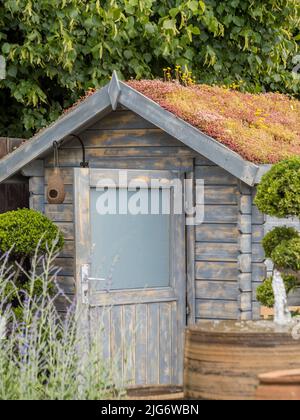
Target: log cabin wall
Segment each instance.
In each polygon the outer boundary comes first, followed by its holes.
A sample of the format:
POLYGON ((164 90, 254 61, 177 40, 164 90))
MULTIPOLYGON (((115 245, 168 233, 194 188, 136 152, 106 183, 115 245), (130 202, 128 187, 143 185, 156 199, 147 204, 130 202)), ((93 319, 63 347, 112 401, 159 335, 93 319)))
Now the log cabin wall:
POLYGON ((239 210, 238 206, 239 192, 237 179, 225 171, 204 158, 198 157, 196 161, 196 167, 195 171, 197 179, 204 179, 205 185, 205 219, 203 224, 196 227, 196 259, 195 263, 196 281, 196 315, 197 321, 212 319, 219 320, 237 320, 240 315, 238 301, 239 296, 238 279, 239 232, 238 227, 239 210))
MULTIPOLYGON (((195 291, 190 291, 190 296, 196 297, 192 311, 197 321, 209 319, 247 319, 259 317, 259 306, 256 301, 256 288, 265 276, 265 266, 260 244, 264 229, 264 217, 259 214, 252 201, 253 191, 224 170, 192 151, 164 132, 128 110, 119 109, 85 130, 80 135, 86 146, 87 159, 91 168, 128 169, 160 169, 185 171, 189 175, 194 172, 195 178, 205 180, 205 219, 203 224, 195 228, 195 235, 189 235, 189 243, 194 243, 194 247, 190 246, 188 258, 191 262, 188 278, 191 284, 195 276, 195 291)), ((74 267, 73 176, 73 167, 79 167, 82 157, 82 152, 78 141, 69 139, 60 150, 59 157, 66 190, 66 199, 64 205, 50 205, 45 200, 45 193, 49 178, 53 171, 53 158, 52 154, 42 161, 35 161, 27 174, 30 178, 31 207, 43 212, 58 225, 67 240, 57 263, 61 270, 59 278, 59 284, 69 300, 73 299, 75 292, 74 267)), ((67 306, 64 299, 59 304, 61 311, 65 311, 67 306)))
MULTIPOLYGON (((80 134, 85 144, 86 150, 86 157, 91 168, 123 169, 178 170, 189 173, 193 170, 196 153, 184 146, 178 141, 130 111, 124 110, 118 110, 103 119, 80 134)), ((75 293, 74 266, 74 225, 73 202, 73 167, 79 167, 82 160, 82 151, 79 142, 71 139, 62 146, 59 152, 59 159, 66 190, 66 198, 63 205, 50 205, 45 200, 45 194, 49 178, 53 172, 53 157, 51 153, 44 161, 36 161, 37 166, 44 166, 43 170, 38 170, 30 182, 31 200, 32 207, 41 210, 58 225, 65 237, 66 243, 57 263, 60 268, 59 284, 71 301, 75 293)), ((59 307, 61 311, 65 311, 67 306, 65 300, 60 300, 59 307)))

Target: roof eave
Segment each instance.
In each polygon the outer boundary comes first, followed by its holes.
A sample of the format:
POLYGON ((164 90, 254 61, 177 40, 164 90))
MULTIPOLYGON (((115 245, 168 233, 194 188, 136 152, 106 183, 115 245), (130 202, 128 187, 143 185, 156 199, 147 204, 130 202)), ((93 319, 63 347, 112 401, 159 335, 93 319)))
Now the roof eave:
POLYGON ((239 155, 217 141, 197 129, 163 108, 158 104, 119 80, 115 71, 110 83, 87 99, 52 125, 37 135, 14 152, 1 160, 0 169, 0 183, 11 177, 32 161, 42 156, 50 150, 54 141, 60 142, 71 134, 78 132, 93 121, 106 115, 112 110, 116 110, 119 103, 163 130, 187 146, 224 169, 245 183, 251 186, 255 186, 260 168, 253 163, 246 161, 239 155))
POLYGON ((110 97, 108 93, 108 85, 87 99, 71 111, 63 116, 57 121, 47 128, 36 135, 29 141, 25 142, 22 146, 2 159, 0 165, 0 183, 4 181, 19 172, 22 168, 51 150, 54 141, 61 141, 72 133, 79 132, 86 125, 92 121, 109 113, 112 109, 110 97))

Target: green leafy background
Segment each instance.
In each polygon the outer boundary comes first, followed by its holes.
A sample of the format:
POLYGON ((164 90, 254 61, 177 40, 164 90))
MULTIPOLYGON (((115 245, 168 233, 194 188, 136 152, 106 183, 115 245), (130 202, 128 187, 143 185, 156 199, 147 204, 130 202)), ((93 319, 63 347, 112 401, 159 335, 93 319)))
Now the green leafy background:
POLYGON ((298 95, 300 91, 300 78, 292 69, 300 62, 298 55, 300 1, 296 0, 168 0, 161 1, 147 0, 3 0, 0 5, 0 52, 7 60, 7 78, 0 82, 0 135, 29 137, 37 130, 57 118, 63 110, 90 88, 98 88, 107 82, 115 69, 122 78, 154 78, 163 74, 163 68, 167 66, 188 65, 199 83, 229 84, 243 80, 242 88, 254 92, 266 90, 278 91, 298 95))

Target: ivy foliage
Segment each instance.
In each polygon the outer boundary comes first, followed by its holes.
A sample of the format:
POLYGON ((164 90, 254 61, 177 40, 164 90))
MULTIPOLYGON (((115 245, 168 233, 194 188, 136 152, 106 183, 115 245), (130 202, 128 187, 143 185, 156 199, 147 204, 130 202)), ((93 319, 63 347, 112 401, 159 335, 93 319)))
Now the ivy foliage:
POLYGON ((10 255, 17 259, 20 259, 34 256, 37 250, 40 255, 45 255, 54 242, 56 242, 55 251, 57 252, 62 249, 64 242, 63 236, 55 224, 42 214, 34 210, 24 209, 8 212, 0 215, 0 253, 4 254, 10 251, 10 255))
POLYGON ((291 71, 297 63, 297 48, 300 4, 298 0, 211 0, 169 0, 163 1, 143 0, 50 0, 3 0, 0 5, 0 52, 7 62, 7 77, 0 82, 0 106, 1 110, 0 135, 9 136, 27 136, 56 119, 60 113, 88 89, 100 87, 109 80, 113 70, 117 70, 120 76, 126 78, 151 78, 162 75, 164 66, 189 66, 199 82, 223 84, 229 85, 237 81, 243 89, 257 92, 269 90, 298 94, 300 90, 299 76, 291 71))
POLYGON ((296 157, 285 161, 273 166, 271 170, 266 174, 264 176, 258 188, 257 194, 255 202, 260 211, 271 216, 282 218, 293 216, 300 217, 300 157, 296 157))

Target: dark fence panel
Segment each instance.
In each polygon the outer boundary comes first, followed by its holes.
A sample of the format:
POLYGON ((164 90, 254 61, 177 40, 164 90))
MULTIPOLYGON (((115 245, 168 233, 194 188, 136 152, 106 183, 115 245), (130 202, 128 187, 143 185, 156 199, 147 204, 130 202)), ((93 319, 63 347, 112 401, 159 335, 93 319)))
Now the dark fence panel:
POLYGON ((23 184, 19 183, 17 184, 4 184, 0 185, 0 213, 4 213, 8 211, 15 210, 22 208, 29 208, 29 188, 28 184, 23 184))
MULTIPOLYGON (((29 208, 29 187, 28 182, 25 181, 24 183, 20 182, 13 183, 13 181, 7 182, 9 183, 0 184, 0 213, 4 213, 8 211, 15 210, 22 208, 29 208)), ((0 159, 12 152, 21 145, 22 141, 21 139, 0 138, 0 159)), ((1 159, 0 164, 1 166, 1 159)))

